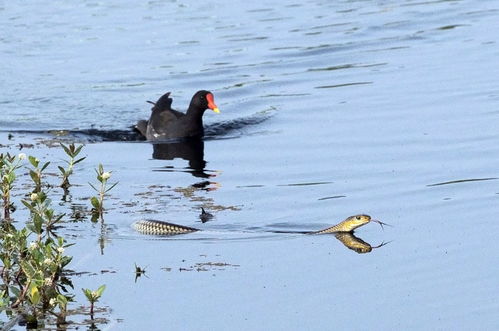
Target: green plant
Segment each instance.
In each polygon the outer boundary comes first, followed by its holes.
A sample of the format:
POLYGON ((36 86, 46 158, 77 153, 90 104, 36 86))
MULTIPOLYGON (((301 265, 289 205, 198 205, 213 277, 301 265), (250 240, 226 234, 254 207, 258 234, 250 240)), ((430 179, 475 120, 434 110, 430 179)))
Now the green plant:
POLYGON ((104 200, 105 194, 115 187, 119 183, 117 182, 108 187, 108 181, 111 176, 111 172, 105 172, 101 163, 98 167, 99 168, 95 169, 97 175, 97 179, 100 184, 98 189, 93 184, 89 183, 90 186, 97 192, 98 192, 98 196, 91 197, 90 201, 93 208, 92 211, 93 216, 91 220, 95 221, 99 218, 103 219, 104 205, 104 200))
MULTIPOLYGON (((64 214, 56 213, 45 189, 50 186, 42 181, 43 171, 49 166, 50 162, 42 164, 35 157, 29 156, 29 175, 34 185, 34 190, 26 194, 21 201, 30 213, 27 221, 19 229, 14 226, 21 223, 2 222, 0 228, 0 277, 2 281, 0 285, 0 311, 6 311, 8 316, 22 313, 30 327, 37 327, 40 320, 48 314, 56 316, 58 326, 64 324, 66 320, 68 302, 72 301, 73 297, 69 290, 73 288, 72 282, 68 277, 67 265, 71 262, 72 257, 65 254, 66 249, 72 245, 56 233, 56 225, 63 220, 64 214)), ((23 154, 16 156, 0 154, 1 193, 5 220, 9 220, 12 206, 11 196, 16 178, 16 170, 20 168, 27 155, 23 154)), ((77 148, 66 147, 72 155, 65 174, 69 176, 72 172, 72 167, 82 159, 77 160, 73 159, 81 150, 81 146, 77 148)), ((100 288, 95 293, 91 292, 94 303, 100 296, 105 288, 100 288)), ((107 177, 102 172, 100 177, 107 177)))
POLYGON ((42 190, 42 175, 43 171, 47 168, 50 163, 51 162, 47 162, 45 163, 40 167, 39 168, 40 162, 36 157, 30 156, 29 155, 28 159, 30 163, 33 167, 33 169, 30 169, 29 174, 32 180, 35 185, 35 187, 33 191, 34 193, 39 192, 42 190))
POLYGON ((101 285, 97 290, 93 291, 89 289, 83 289, 82 287, 82 290, 90 304, 90 311, 91 319, 93 319, 94 309, 94 304, 98 301, 106 287, 105 285, 101 285))
POLYGON ((67 146, 60 142, 60 145, 69 157, 69 161, 65 161, 68 165, 67 170, 61 166, 57 166, 62 175, 62 182, 60 186, 64 189, 67 190, 71 185, 69 181, 69 177, 73 174, 73 170, 74 166, 84 160, 87 157, 84 157, 77 159, 76 158, 83 148, 83 144, 77 147, 72 143, 67 146))
MULTIPOLYGON (((45 192, 42 191, 42 173, 51 162, 47 162, 40 168, 40 161, 29 155, 28 160, 34 169, 30 169, 29 174, 35 186, 35 190, 29 195, 29 200, 20 201, 30 210, 30 218, 23 228, 17 229, 12 223, 4 223, 0 231, 0 259, 3 265, 1 276, 3 282, 0 286, 0 307, 8 310, 17 309, 22 306, 27 315, 31 325, 35 325, 39 317, 45 310, 59 316, 63 315, 55 313, 55 307, 59 306, 61 312, 66 309, 67 302, 72 297, 67 294, 66 286, 72 287, 71 281, 65 276, 65 268, 72 258, 64 255, 65 249, 72 245, 66 243, 63 237, 57 237, 53 231, 53 227, 62 217, 56 215, 45 192), (66 305, 61 304, 66 301, 66 305)), ((0 155, 3 179, 2 192, 5 206, 9 206, 11 192, 16 175, 15 171, 22 166, 22 162, 26 157, 23 153, 16 157, 8 155, 0 155)))
POLYGON ((55 232, 54 232, 56 224, 60 222, 64 216, 64 214, 56 215, 54 209, 51 208, 51 200, 47 198, 46 193, 41 191, 30 195, 30 201, 26 200, 21 200, 22 203, 29 209, 31 217, 31 222, 26 225, 29 230, 40 238, 41 238, 43 232, 48 239, 52 236, 56 236, 55 232))
POLYGON ((70 262, 72 258, 64 254, 67 247, 71 246, 62 237, 52 238, 37 233, 34 240, 30 239, 33 233, 30 229, 35 228, 33 221, 17 231, 10 223, 2 229, 0 233, 1 242, 0 249, 0 259, 3 265, 1 275, 3 283, 1 289, 3 295, 1 303, 3 309, 14 309, 21 306, 32 315, 35 320, 41 315, 43 311, 48 311, 58 316, 54 309, 59 304, 60 311, 65 313, 66 305, 61 304, 71 299, 71 295, 67 294, 66 286, 72 287, 71 281, 65 276, 65 268, 70 262))
POLYGON ((25 159, 26 155, 23 153, 21 153, 17 156, 12 156, 8 153, 6 154, 0 154, 0 169, 1 189, 1 193, 3 205, 3 218, 6 220, 10 220, 10 212, 13 207, 10 197, 11 197, 11 192, 16 176, 15 172, 21 165, 21 161, 25 159))

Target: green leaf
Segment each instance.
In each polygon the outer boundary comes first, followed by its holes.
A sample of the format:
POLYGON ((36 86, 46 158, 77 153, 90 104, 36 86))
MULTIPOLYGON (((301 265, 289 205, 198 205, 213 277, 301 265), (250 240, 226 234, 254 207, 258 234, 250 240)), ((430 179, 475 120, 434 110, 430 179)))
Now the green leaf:
POLYGON ((75 158, 80 152, 84 146, 85 145, 79 145, 81 146, 77 147, 73 155, 74 155, 75 158))
POLYGON ((28 156, 28 159, 31 164, 36 168, 38 167, 39 163, 39 162, 36 158, 32 156, 28 156))
POLYGON ((33 284, 29 292, 30 300, 32 304, 37 305, 40 301, 40 293, 37 287, 33 284))
POLYGON ((89 182, 88 184, 96 191, 99 192, 99 190, 97 190, 95 186, 89 182))
POLYGON ((70 256, 64 256, 61 260, 61 267, 64 268, 66 266, 72 261, 72 257, 70 256))
POLYGON ((29 172, 30 176, 35 183, 39 181, 39 177, 37 173, 35 171, 31 170, 29 172))
POLYGON ((83 289, 82 287, 82 290, 87 299, 91 302, 93 302, 93 300, 92 291, 89 289, 83 289))
POLYGON ((54 239, 50 238, 47 238, 45 241, 44 245, 45 243, 45 245, 50 246, 49 248, 48 246, 47 252, 48 253, 50 253, 50 247, 54 244, 54 239))
POLYGON ((112 184, 108 189, 107 188, 105 192, 107 192, 114 188, 118 183, 117 181, 116 183, 112 184))
POLYGON ((86 159, 86 157, 83 157, 73 162, 74 165, 86 159))
POLYGON ((22 261, 24 262, 21 262, 21 267, 23 271, 28 278, 33 278, 36 272, 32 265, 30 263, 26 262, 22 261))
POLYGON ((47 199, 47 197, 46 193, 45 193, 42 191, 37 193, 39 197, 40 202, 42 202, 42 203, 46 201, 47 200, 50 204, 50 199, 47 199))
POLYGON ((52 209, 46 209, 44 215, 45 213, 45 217, 48 219, 52 219, 53 218, 54 210, 52 209))
POLYGON ((69 148, 62 143, 60 143, 61 147, 64 149, 65 153, 69 156, 71 156, 71 152, 70 152, 69 148))
POLYGON ((99 298, 102 294, 106 287, 106 285, 102 285, 97 289, 96 294, 97 292, 97 298, 99 298))
POLYGON ((14 295, 16 298, 19 297, 19 296, 21 292, 19 288, 12 286, 10 287, 9 288, 10 291, 13 295, 14 293, 14 295))
POLYGON ((8 180, 10 184, 13 183, 16 177, 15 173, 13 171, 9 173, 8 174, 8 180))
POLYGON ((68 301, 68 298, 65 296, 61 294, 58 294, 57 297, 57 302, 60 308, 62 308, 64 310, 66 309, 68 301))
POLYGON ((58 166, 59 171, 60 169, 61 174, 65 175, 66 173, 65 169, 61 166, 58 166))
POLYGON ((42 230, 43 219, 37 214, 35 214, 33 218, 33 224, 34 228, 33 228, 35 233, 37 234, 41 234, 42 230))
POLYGON ((9 257, 2 255, 1 258, 0 258, 4 266, 3 267, 4 270, 7 270, 11 268, 11 260, 9 255, 9 257))
POLYGON ((51 162, 47 162, 42 166, 41 171, 42 171, 46 169, 50 163, 51 162))
POLYGON ((91 203, 94 208, 99 209, 100 205, 100 203, 97 197, 92 197, 91 199, 91 203))
POLYGON ((29 209, 31 213, 35 213, 35 210, 31 204, 30 202, 29 204, 29 202, 25 200, 21 200, 22 203, 29 209))

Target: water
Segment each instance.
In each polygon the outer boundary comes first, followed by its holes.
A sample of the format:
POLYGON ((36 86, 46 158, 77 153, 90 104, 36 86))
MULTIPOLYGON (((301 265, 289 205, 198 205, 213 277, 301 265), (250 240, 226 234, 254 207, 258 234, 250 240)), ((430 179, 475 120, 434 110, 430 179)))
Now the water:
MULTIPOLYGON (((87 158, 76 173, 73 203, 86 205, 91 192, 86 186, 96 164, 102 162, 120 183, 112 193, 102 256, 99 245, 100 227, 86 222, 65 229, 75 236, 73 269, 98 274, 75 277, 75 289, 108 284, 101 305, 108 308, 106 329, 259 329, 329 329, 331 325, 343 329, 498 329, 497 238, 499 227, 494 217, 499 211, 498 148, 499 50, 496 31, 499 9, 496 1, 314 1, 285 4, 256 2, 149 2, 144 4, 84 1, 77 4, 64 1, 24 4, 0 3, 1 113, 0 126, 3 148, 17 153, 16 144, 39 142, 48 130, 125 130, 150 113, 146 102, 172 90, 175 108, 184 110, 196 89, 211 89, 222 114, 206 113, 204 119, 210 129, 203 153, 188 160, 154 156, 153 145, 143 142, 95 142, 86 145, 87 158), (359 213, 366 213, 395 226, 382 231, 376 224, 358 229, 357 236, 374 246, 386 241, 392 242, 367 254, 357 254, 331 236, 307 236, 269 232, 317 230, 359 213), (159 219, 208 230, 201 233, 166 239, 138 235, 129 226, 139 218, 159 219), (198 216, 202 205, 215 215, 215 220, 201 225, 198 216), (147 267, 146 276, 134 282, 134 263, 147 267), (228 263, 222 267, 206 266, 197 272, 196 263, 228 263), (206 180, 204 189, 190 188, 206 180), (7 142, 7 132, 13 132, 13 141, 7 142)), ((61 160, 61 152, 39 145, 27 152, 61 160)))

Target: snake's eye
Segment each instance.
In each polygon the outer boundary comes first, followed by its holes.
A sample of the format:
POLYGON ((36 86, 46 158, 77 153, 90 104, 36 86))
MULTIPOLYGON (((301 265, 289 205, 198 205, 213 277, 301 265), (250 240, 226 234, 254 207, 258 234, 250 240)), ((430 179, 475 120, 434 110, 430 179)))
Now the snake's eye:
POLYGON ((362 218, 360 216, 356 216, 356 219, 359 220, 362 218))

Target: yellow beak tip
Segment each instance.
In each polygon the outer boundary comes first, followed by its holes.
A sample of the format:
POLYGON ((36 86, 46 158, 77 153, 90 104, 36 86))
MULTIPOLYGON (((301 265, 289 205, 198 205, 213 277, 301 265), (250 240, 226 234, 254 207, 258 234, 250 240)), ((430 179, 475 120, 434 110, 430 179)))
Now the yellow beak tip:
POLYGON ((214 108, 213 110, 212 108, 213 112, 218 113, 220 113, 220 110, 218 108, 214 108))

